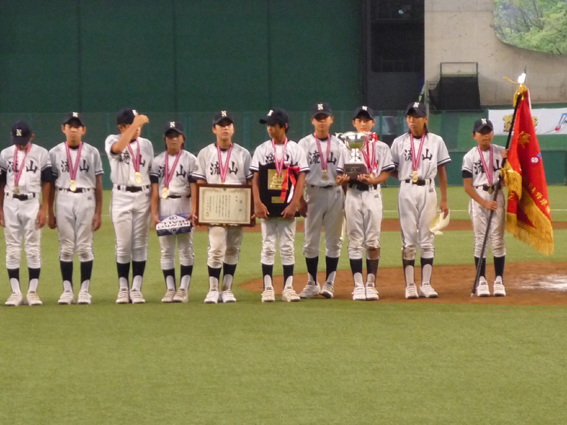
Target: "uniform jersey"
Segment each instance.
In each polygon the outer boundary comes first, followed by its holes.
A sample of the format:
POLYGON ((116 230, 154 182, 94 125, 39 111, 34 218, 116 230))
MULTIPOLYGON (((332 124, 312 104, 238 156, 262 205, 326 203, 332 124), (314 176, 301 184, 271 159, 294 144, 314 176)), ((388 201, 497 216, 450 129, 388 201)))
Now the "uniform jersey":
MULTIPOLYGON (((96 176, 104 174, 99 150, 92 146, 83 142, 81 150, 81 155, 75 180, 77 188, 96 189, 96 176)), ((65 142, 62 142, 49 151, 52 167, 53 176, 56 188, 69 188, 71 179, 65 142)), ((78 152, 77 148, 69 148, 72 165, 76 163, 78 152)))
MULTIPOLYGON (((284 168, 291 167, 299 167, 299 172, 309 173, 310 169, 307 161, 305 152, 296 142, 288 141, 285 155, 284 168)), ((259 172, 261 166, 275 166, 274 150, 270 139, 257 147, 254 153, 250 167, 252 172, 259 172)), ((284 146, 283 144, 275 144, 277 159, 280 159, 282 155, 284 146)))
MULTIPOLYGON (((305 152, 307 162, 310 168, 310 172, 306 176, 306 184, 317 186, 324 186, 335 185, 336 176, 343 172, 344 162, 344 154, 346 150, 343 143, 337 138, 331 135, 331 146, 328 159, 327 168, 327 179, 323 180, 323 171, 318 146, 314 135, 310 134, 299 141, 298 144, 305 152)), ((326 156, 328 140, 326 137, 324 140, 320 139, 321 153, 326 156)))
POLYGON ((152 144, 150 140, 140 137, 135 141, 128 144, 132 150, 134 157, 132 158, 127 146, 122 152, 117 154, 112 152, 111 147, 120 139, 121 135, 117 135, 109 135, 105 142, 105 150, 108 156, 111 169, 111 180, 113 184, 131 186, 144 186, 150 184, 149 173, 154 156, 154 152, 152 144), (136 176, 134 166, 134 160, 137 157, 139 148, 141 148, 140 169, 140 173, 142 180, 141 184, 136 182, 136 176))
MULTIPOLYGON (((207 146, 200 151, 197 157, 196 167, 193 173, 193 178, 205 180, 208 184, 221 184, 220 165, 218 159, 217 143, 216 142, 207 146)), ((233 143, 230 160, 225 183, 231 185, 241 185, 246 184, 248 180, 251 180, 253 176, 250 169, 251 157, 249 151, 237 144, 233 143)), ((221 149, 221 160, 224 165, 228 154, 228 149, 221 149)))
POLYGON ((174 196, 190 196, 191 192, 190 183, 193 181, 192 174, 195 170, 197 159, 193 154, 183 149, 175 170, 172 170, 177 155, 170 155, 166 151, 154 158, 150 175, 154 183, 158 181, 160 194, 163 192, 165 180, 164 176, 165 168, 165 163, 166 157, 168 162, 168 173, 174 173, 169 184, 168 194, 174 196))
POLYGON ((24 164, 22 164, 26 155, 26 150, 18 150, 16 146, 11 146, 3 150, 0 154, 0 167, 6 175, 6 181, 5 192, 14 192, 16 171, 14 169, 14 154, 17 149, 18 171, 22 166, 26 167, 22 171, 18 186, 19 193, 40 193, 42 190, 42 173, 48 172, 51 173, 52 166, 48 151, 44 148, 35 144, 31 144, 31 147, 24 164))
MULTIPOLYGON (((437 167, 443 165, 448 164, 451 160, 445 143, 441 137, 432 133, 427 133, 421 137, 425 137, 425 141, 423 145, 421 159, 418 168, 417 179, 434 179, 437 174, 437 167)), ((412 152, 410 146, 412 140, 409 132, 398 137, 392 142, 391 153, 393 161, 398 171, 398 178, 401 181, 413 178, 412 152)), ((419 149, 421 138, 414 138, 413 152, 416 157, 419 149)))
MULTIPOLYGON (((473 148, 463 157, 462 172, 463 178, 472 178, 472 183, 473 187, 495 184, 500 180, 500 171, 502 164, 502 151, 506 148, 496 145, 491 145, 493 149, 493 182, 489 184, 480 156, 478 147, 473 148)), ((490 166, 490 150, 482 151, 485 163, 487 167, 490 166)))
MULTIPOLYGON (((371 146, 372 146, 370 154, 372 155, 372 149, 375 153, 376 162, 373 166, 369 173, 374 174, 375 177, 377 177, 383 172, 387 172, 393 170, 395 167, 390 149, 388 145, 383 142, 379 141, 375 141, 371 146)), ((361 150, 365 148, 363 147, 361 150)))

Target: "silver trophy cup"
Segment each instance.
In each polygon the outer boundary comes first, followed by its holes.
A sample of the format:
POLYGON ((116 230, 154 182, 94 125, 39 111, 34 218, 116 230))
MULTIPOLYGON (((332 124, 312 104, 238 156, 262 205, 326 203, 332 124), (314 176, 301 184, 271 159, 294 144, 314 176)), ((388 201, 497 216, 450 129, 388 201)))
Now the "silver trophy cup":
POLYGON ((371 133, 349 132, 336 134, 336 135, 345 145, 349 151, 349 156, 344 165, 344 173, 353 178, 359 175, 369 173, 368 168, 361 153, 360 148, 364 147, 364 142, 367 137, 370 137, 371 133))

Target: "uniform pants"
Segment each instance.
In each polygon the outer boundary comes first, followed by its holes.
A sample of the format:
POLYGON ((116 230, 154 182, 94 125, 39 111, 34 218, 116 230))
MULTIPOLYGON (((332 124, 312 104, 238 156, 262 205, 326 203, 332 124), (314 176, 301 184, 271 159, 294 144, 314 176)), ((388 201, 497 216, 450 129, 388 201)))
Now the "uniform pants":
POLYGON ((6 193, 3 212, 4 212, 6 251, 6 267, 9 269, 15 269, 20 268, 22 236, 24 239, 28 267, 37 269, 41 267, 41 252, 40 248, 41 238, 41 230, 36 223, 37 217, 40 207, 39 198, 37 194, 35 198, 24 200, 14 199, 6 193))
MULTIPOLYGON (((161 250, 161 266, 162 270, 170 270, 175 268, 175 254, 176 242, 179 253, 179 263, 183 266, 194 266, 193 236, 193 229, 191 232, 175 235, 160 236, 159 239, 161 250)), ((160 197, 158 215, 162 220, 169 216, 183 214, 188 216, 191 208, 191 197, 182 197, 173 199, 169 198, 164 199, 160 197)))
POLYGON ((371 188, 367 191, 362 191, 355 188, 348 187, 345 202, 345 209, 346 227, 349 240, 348 251, 350 259, 363 259, 363 249, 380 248, 381 225, 383 214, 383 208, 380 188, 376 189, 371 188))
POLYGON ((93 245, 94 233, 92 223, 96 206, 96 201, 94 191, 91 191, 76 193, 65 191, 58 191, 55 205, 56 209, 55 214, 58 232, 60 247, 60 253, 59 257, 60 261, 72 262, 76 251, 81 262, 86 262, 94 260, 93 245))
POLYGON ((262 240, 261 263, 267 265, 273 265, 275 260, 277 239, 279 239, 280 254, 282 265, 291 265, 295 264, 294 244, 296 228, 296 222, 295 218, 289 220, 282 218, 272 218, 270 219, 261 219, 262 240))
POLYGON ((239 226, 209 226, 208 230, 209 242, 207 265, 212 268, 221 268, 224 263, 234 265, 238 263, 240 248, 242 242, 243 232, 243 228, 239 226))
MULTIPOLYGON (((502 257, 506 255, 506 250, 504 237, 505 233, 505 196, 503 191, 499 191, 497 199, 499 205, 497 210, 494 212, 491 224, 490 234, 485 252, 483 258, 486 258, 488 247, 491 246, 494 257, 502 257)), ((483 243, 489 217, 490 211, 471 199, 469 205, 469 213, 473 224, 474 240, 474 256, 480 258, 483 243)), ((484 200, 491 201, 494 196, 481 188, 477 188, 476 191, 484 200)))

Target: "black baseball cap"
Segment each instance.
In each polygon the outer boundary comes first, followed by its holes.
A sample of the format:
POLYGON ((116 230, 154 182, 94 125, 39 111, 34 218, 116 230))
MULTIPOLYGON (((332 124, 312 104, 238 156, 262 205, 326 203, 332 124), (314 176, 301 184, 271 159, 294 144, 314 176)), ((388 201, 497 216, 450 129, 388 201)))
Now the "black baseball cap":
POLYGON ((421 102, 412 102, 407 106, 405 115, 407 116, 409 115, 419 117, 427 117, 427 109, 425 104, 421 102))
POLYGON ((121 125, 132 124, 136 115, 138 114, 136 110, 128 108, 124 109, 122 109, 117 115, 117 125, 121 125))
POLYGON ((26 145, 29 141, 33 133, 30 125, 24 120, 20 120, 15 123, 12 127, 11 132, 11 137, 12 143, 19 145, 26 145))
POLYGON ((69 124, 73 121, 77 121, 80 125, 84 127, 84 123, 80 113, 76 112, 71 112, 66 115, 64 122, 63 120, 63 125, 69 124))
POLYGON ((357 118, 368 118, 372 120, 375 120, 374 115, 375 117, 375 115, 374 111, 369 107, 364 105, 359 107, 354 111, 353 116, 353 121, 357 118))
POLYGON ((221 121, 226 120, 231 121, 229 122, 234 123, 234 120, 232 116, 229 112, 225 110, 221 110, 214 115, 213 120, 213 126, 219 124, 221 121))
POLYGON ((170 132, 175 132, 181 135, 185 136, 184 129, 184 128, 181 122, 177 121, 169 121, 164 127, 164 136, 165 136, 170 132))
POLYGON ((331 106, 327 103, 323 102, 324 103, 317 103, 311 108, 312 118, 313 118, 318 115, 332 116, 333 115, 331 106))
POLYGON ((481 132, 484 128, 488 128, 491 130, 489 131, 494 131, 493 123, 489 120, 486 118, 482 118, 474 122, 473 129, 473 133, 477 132, 481 132))
POLYGON ((272 126, 276 124, 280 124, 282 126, 289 123, 289 118, 288 113, 283 109, 279 108, 275 108, 270 110, 265 118, 262 118, 258 121, 262 124, 266 124, 272 126))

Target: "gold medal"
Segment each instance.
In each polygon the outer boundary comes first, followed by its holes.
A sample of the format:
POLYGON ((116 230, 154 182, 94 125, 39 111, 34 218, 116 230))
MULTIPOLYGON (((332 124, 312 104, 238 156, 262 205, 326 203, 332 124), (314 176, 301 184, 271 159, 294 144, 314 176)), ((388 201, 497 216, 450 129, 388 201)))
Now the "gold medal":
POLYGON ((73 192, 74 192, 78 189, 77 188, 75 184, 75 181, 73 180, 71 180, 70 190, 73 192))
POLYGON ((494 192, 494 188, 493 185, 490 185, 488 191, 489 194, 492 194, 494 192))
POLYGON ((412 180, 415 184, 416 183, 418 182, 418 177, 416 176, 414 176, 412 180))
POLYGON ((327 170, 323 170, 322 180, 323 180, 327 181, 328 179, 327 170))
POLYGON ((137 183, 141 183, 142 182, 142 178, 141 177, 140 172, 136 172, 136 176, 135 180, 137 183))
POLYGON ((15 194, 19 194, 20 193, 19 188, 18 186, 15 186, 13 190, 13 191, 15 194))
POLYGON ((166 187, 164 187, 162 194, 162 198, 164 199, 168 198, 168 188, 166 187))

